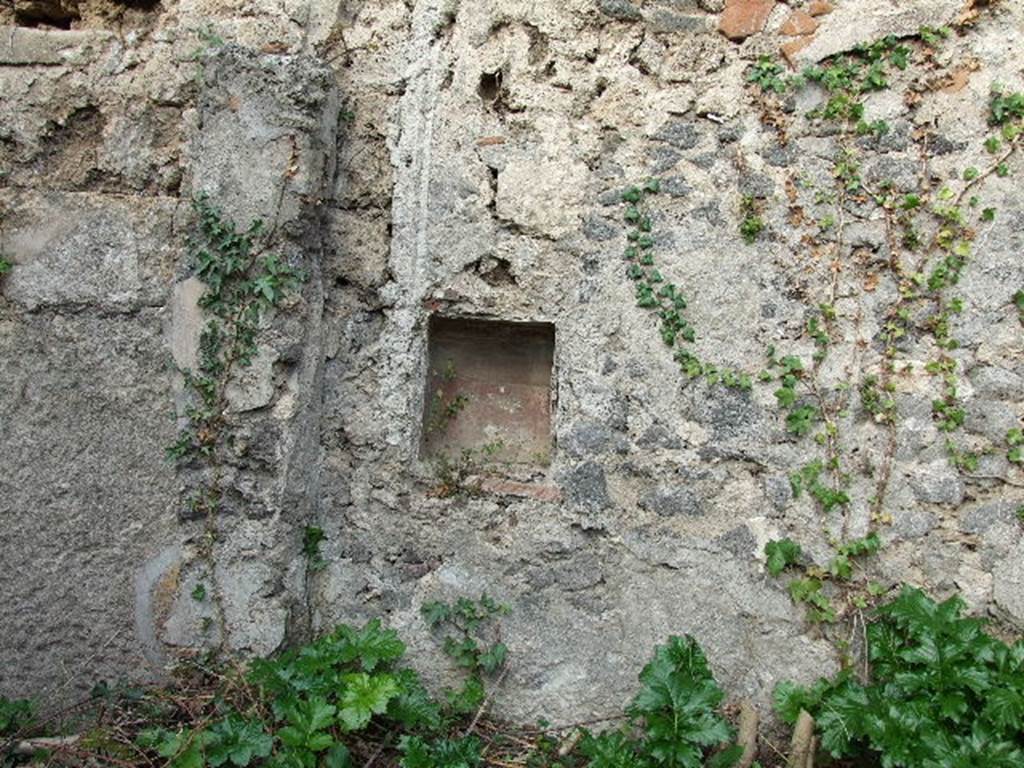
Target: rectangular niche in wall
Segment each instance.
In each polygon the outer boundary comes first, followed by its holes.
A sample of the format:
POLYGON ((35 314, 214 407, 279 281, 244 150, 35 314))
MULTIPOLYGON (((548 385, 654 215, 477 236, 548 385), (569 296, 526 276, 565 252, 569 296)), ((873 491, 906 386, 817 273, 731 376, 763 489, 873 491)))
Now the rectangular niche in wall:
POLYGON ((421 455, 427 457, 446 454, 455 459, 465 449, 484 453, 481 458, 513 463, 547 464, 550 458, 551 442, 552 376, 554 349, 554 326, 546 323, 521 323, 436 317, 430 319, 428 331, 428 367, 424 404, 421 455))

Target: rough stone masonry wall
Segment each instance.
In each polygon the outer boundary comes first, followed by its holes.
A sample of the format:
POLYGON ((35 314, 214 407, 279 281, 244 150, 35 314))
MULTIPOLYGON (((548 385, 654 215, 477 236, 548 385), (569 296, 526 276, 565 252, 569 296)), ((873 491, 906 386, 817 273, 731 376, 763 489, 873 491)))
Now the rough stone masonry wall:
MULTIPOLYGON (((831 211, 814 193, 830 186, 840 137, 803 116, 821 97, 813 87, 781 103, 788 141, 770 124, 745 80, 751 61, 786 44, 791 56, 810 62, 882 35, 955 19, 961 2, 840 2, 805 39, 780 33, 797 5, 679 0, 283 3, 169 2, 146 9, 61 0, 71 30, 42 29, 15 4, 0 35, 2 240, 15 268, 0 282, 0 444, 3 454, 0 691, 85 688, 94 678, 153 673, 176 648, 211 641, 191 592, 203 567, 194 554, 204 527, 181 509, 192 476, 163 461, 181 404, 179 366, 194 352, 198 319, 186 255, 190 195, 207 190, 243 225, 254 214, 273 222, 277 247, 311 273, 301 297, 268 323, 265 353, 237 386, 230 420, 238 436, 215 560, 229 647, 260 654, 306 632, 380 615, 404 632, 424 669, 444 669, 417 611, 424 600, 488 591, 513 607, 502 626, 512 663, 497 705, 510 717, 576 719, 618 710, 652 646, 671 633, 694 633, 730 695, 765 699, 776 680, 829 673, 837 654, 758 561, 765 540, 789 534, 823 562, 829 551, 813 501, 793 498, 787 475, 820 451, 786 434, 770 385, 748 393, 685 380, 624 274, 621 191, 654 175, 663 179, 654 221, 660 269, 687 292, 700 357, 756 371, 769 344, 810 359, 806 302, 830 285, 829 259, 809 248, 788 217, 796 204, 818 219, 831 211), (555 439, 551 466, 509 469, 481 495, 440 498, 433 466, 418 459, 428 318, 431 312, 555 324, 555 439), (308 574, 300 540, 308 523, 325 529, 325 570, 308 574), (756 200, 768 229, 750 246, 739 235, 742 196, 756 200), (742 42, 721 35, 741 6, 765 11, 742 42)), ((922 370, 934 351, 925 336, 900 351, 918 373, 898 379, 898 443, 875 579, 963 593, 973 609, 1024 623, 1020 471, 993 449, 970 478, 951 466, 931 409, 940 384, 922 370)), ((1020 91, 1024 7, 1005 1, 985 10, 971 30, 944 43, 938 63, 955 80, 903 102, 912 71, 867 101, 868 116, 889 122, 889 135, 859 141, 865 179, 911 188, 924 173, 941 182, 984 160, 986 104, 993 81, 1020 91), (933 148, 922 166, 921 137, 933 148)), ((1024 216, 1014 176, 986 180, 985 203, 998 209, 957 289, 966 306, 955 327, 968 445, 996 447, 1022 417, 1023 333, 1009 296, 1024 283, 1020 255, 1024 216)), ((837 329, 828 376, 856 380, 879 365, 878 326, 897 289, 888 279, 867 279, 888 254, 884 222, 854 205, 840 252, 837 329)), ((885 434, 855 402, 842 428, 853 465, 880 462, 885 434)), ((862 479, 845 520, 850 536, 866 532, 872 483, 862 479)))

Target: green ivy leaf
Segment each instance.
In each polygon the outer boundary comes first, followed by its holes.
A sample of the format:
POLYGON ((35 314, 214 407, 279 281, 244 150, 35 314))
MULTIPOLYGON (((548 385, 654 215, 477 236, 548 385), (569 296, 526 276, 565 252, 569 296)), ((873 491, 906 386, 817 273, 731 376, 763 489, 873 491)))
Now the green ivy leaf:
POLYGON ((450 613, 448 605, 440 601, 431 601, 423 604, 421 608, 421 614, 429 627, 434 628, 450 618, 450 613))
POLYGON ((801 547, 787 537, 779 540, 769 541, 764 548, 764 552, 767 558, 766 566, 769 573, 774 576, 780 575, 786 567, 797 563, 802 553, 801 547))
POLYGON ((816 422, 818 415, 817 409, 812 406, 806 405, 797 408, 787 415, 786 423, 789 431, 798 436, 803 436, 810 432, 816 422))

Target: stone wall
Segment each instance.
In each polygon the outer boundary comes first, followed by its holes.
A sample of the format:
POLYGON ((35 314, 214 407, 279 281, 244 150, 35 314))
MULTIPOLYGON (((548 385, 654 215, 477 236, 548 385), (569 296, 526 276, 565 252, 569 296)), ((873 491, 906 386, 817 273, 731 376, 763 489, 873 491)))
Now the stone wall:
MULTIPOLYGON (((986 164, 987 104, 993 82, 1018 91, 1024 10, 1009 1, 966 11, 961 2, 796 4, 672 0, 297 2, 277 6, 166 2, 148 9, 61 0, 67 31, 28 25, 42 12, 0 15, 0 115, 0 248, 15 265, 0 281, 0 446, 7 457, 2 498, 0 691, 85 689, 98 677, 154 674, 180 649, 224 640, 231 649, 262 654, 311 631, 381 615, 410 641, 417 663, 440 679, 444 665, 418 613, 422 601, 486 591, 513 607, 502 628, 512 662, 497 706, 514 718, 581 719, 618 710, 652 646, 671 633, 694 633, 728 692, 762 702, 780 678, 810 679, 836 668, 836 649, 763 567, 763 543, 786 534, 826 563, 830 538, 866 534, 889 433, 854 397, 839 418, 853 502, 829 517, 806 494, 794 499, 788 475, 821 452, 814 440, 788 434, 770 384, 742 390, 685 378, 625 275, 622 191, 653 176, 662 179, 653 219, 659 269, 686 290, 697 355, 724 367, 760 371, 768 345, 810 360, 815 348, 805 323, 822 296, 834 297, 835 331, 821 380, 853 390, 883 363, 877 335, 898 288, 884 270, 893 246, 882 215, 856 200, 838 205, 841 236, 793 220, 798 208, 812 224, 838 212, 826 195, 847 140, 832 126, 805 116, 823 97, 814 85, 771 99, 745 81, 752 61, 780 50, 801 66, 887 34, 915 35, 922 24, 967 23, 931 54, 915 41, 914 64, 866 101, 866 114, 890 130, 852 142, 868 185, 957 184, 965 167, 986 164), (205 528, 182 505, 199 469, 175 469, 162 458, 184 404, 178 367, 193 359, 200 320, 185 242, 193 226, 188 199, 205 191, 242 225, 257 215, 270 224, 275 248, 310 274, 301 294, 267 322, 261 355, 234 387, 229 418, 235 439, 211 577, 196 552, 205 528), (420 458, 431 315, 553 323, 555 335, 551 461, 469 469, 475 493, 440 495, 436 464, 420 458), (224 627, 201 630, 205 606, 189 596, 204 577, 220 590, 224 627), (305 526, 323 528, 325 568, 312 573, 301 551, 305 526), (767 226, 752 244, 739 235, 745 199, 767 226)), ((1021 468, 1007 461, 1003 436, 1021 425, 1024 336, 1010 296, 1024 284, 1020 255, 1024 214, 1013 175, 984 179, 984 205, 997 209, 956 289, 965 307, 953 324, 965 424, 955 439, 981 457, 971 472, 953 466, 931 407, 943 384, 924 370, 936 353, 932 334, 914 334, 899 350, 914 369, 896 379, 897 430, 881 535, 887 546, 866 567, 885 586, 909 580, 944 595, 959 590, 973 609, 1021 625, 1021 468)))

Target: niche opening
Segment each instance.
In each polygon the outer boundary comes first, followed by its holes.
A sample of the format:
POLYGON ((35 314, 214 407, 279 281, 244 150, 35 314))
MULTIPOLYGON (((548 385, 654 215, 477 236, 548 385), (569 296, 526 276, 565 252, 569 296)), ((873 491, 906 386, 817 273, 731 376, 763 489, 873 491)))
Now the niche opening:
POLYGON ((552 378, 554 351, 554 326, 547 323, 521 323, 431 316, 428 328, 428 368, 426 378, 420 455, 425 458, 447 456, 455 460, 466 450, 473 451, 477 460, 546 465, 550 460, 551 448, 552 378))

